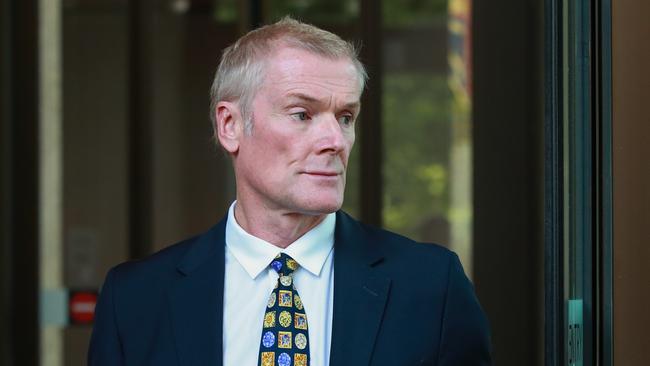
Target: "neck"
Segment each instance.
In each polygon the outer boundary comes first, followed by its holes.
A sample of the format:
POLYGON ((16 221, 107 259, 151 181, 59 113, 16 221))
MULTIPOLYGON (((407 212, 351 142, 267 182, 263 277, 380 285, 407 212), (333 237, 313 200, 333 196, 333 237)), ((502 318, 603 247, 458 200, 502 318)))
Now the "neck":
POLYGON ((238 199, 235 206, 234 215, 237 222, 245 231, 254 236, 264 240, 280 248, 286 248, 303 235, 323 221, 327 214, 314 215, 310 215, 279 210, 273 210, 268 208, 260 209, 247 204, 238 199))

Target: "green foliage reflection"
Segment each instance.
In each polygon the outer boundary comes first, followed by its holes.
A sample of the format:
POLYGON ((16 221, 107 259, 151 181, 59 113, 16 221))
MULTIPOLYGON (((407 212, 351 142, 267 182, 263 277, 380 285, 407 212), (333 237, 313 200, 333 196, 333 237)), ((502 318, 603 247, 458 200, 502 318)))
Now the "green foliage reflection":
POLYGON ((273 0, 268 2, 268 17, 270 21, 278 20, 286 15, 290 15, 295 18, 305 21, 322 24, 335 24, 346 23, 358 19, 359 13, 359 0, 273 0))
POLYGON ((385 154, 384 168, 384 206, 383 211, 384 225, 390 229, 420 240, 429 240, 440 237, 439 233, 431 233, 431 230, 446 228, 449 205, 448 173, 449 169, 450 134, 450 94, 446 75, 426 73, 387 74, 384 79, 383 121, 385 154))

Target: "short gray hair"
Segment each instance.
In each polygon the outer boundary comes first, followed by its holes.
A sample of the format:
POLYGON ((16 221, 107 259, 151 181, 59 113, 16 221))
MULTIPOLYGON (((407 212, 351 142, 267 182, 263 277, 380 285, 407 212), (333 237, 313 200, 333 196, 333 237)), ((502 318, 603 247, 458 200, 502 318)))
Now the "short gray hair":
POLYGON ((349 59, 356 68, 361 90, 365 87, 368 76, 363 65, 358 58, 358 49, 352 43, 342 40, 339 36, 311 25, 297 21, 289 17, 285 17, 278 22, 250 31, 224 50, 211 87, 210 118, 216 129, 216 120, 215 116, 217 103, 223 101, 238 102, 245 124, 246 131, 250 133, 252 127, 251 104, 256 92, 262 84, 265 61, 271 55, 276 46, 283 45, 307 51, 332 60, 349 59))

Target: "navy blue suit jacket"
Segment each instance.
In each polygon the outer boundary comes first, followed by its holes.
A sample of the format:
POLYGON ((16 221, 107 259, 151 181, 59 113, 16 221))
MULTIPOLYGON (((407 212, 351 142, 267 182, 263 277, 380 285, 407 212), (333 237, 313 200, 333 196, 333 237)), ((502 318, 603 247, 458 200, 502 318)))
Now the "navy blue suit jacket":
MULTIPOLYGON (((339 211, 336 217, 334 271, 334 298, 330 366, 487 365, 491 364, 488 324, 485 316, 455 254, 437 245, 419 244, 396 234, 363 225, 339 211)), ((224 272, 225 218, 206 233, 167 248, 143 260, 121 264, 109 271, 99 298, 88 358, 89 364, 95 366, 138 365, 175 366, 222 366, 222 314, 224 272)), ((250 347, 258 347, 255 339, 250 347)))

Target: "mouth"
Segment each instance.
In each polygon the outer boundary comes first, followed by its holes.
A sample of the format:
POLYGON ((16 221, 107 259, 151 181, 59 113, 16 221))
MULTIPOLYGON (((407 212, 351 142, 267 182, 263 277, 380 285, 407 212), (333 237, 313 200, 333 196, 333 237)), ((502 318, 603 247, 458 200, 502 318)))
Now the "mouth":
POLYGON ((317 177, 336 177, 340 175, 341 175, 341 173, 336 171, 306 171, 302 173, 304 174, 317 177))

